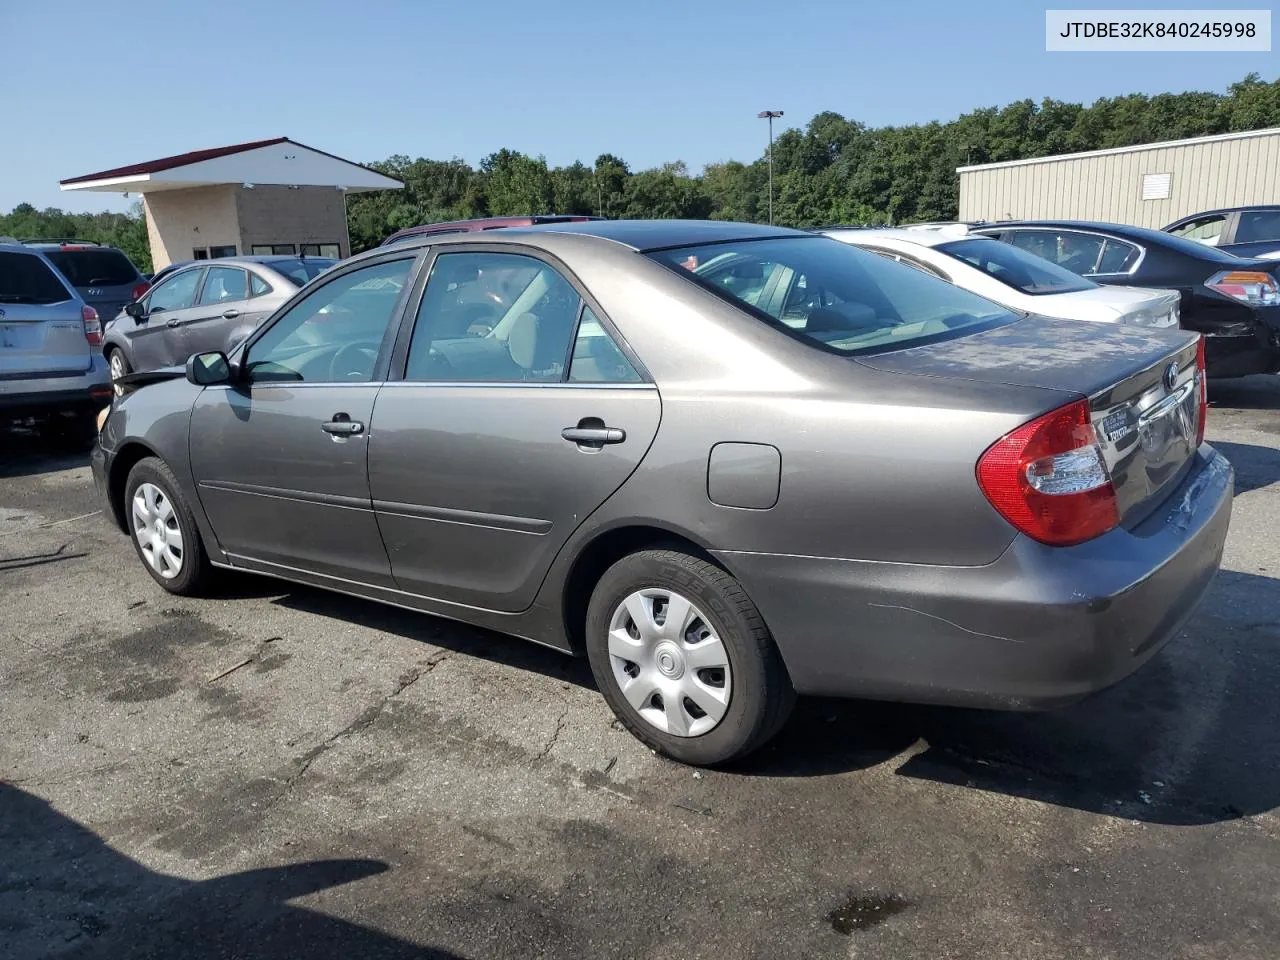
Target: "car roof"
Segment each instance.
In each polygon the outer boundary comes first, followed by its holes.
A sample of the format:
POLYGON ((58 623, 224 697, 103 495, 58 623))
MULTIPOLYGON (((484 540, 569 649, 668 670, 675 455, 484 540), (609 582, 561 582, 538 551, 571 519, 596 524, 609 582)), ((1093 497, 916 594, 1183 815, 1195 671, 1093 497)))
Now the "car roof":
POLYGON ((501 240, 495 240, 495 233, 477 232, 452 234, 445 237, 426 236, 398 245, 402 248, 416 245, 486 243, 515 240, 535 247, 547 247, 556 244, 554 237, 565 235, 607 241, 642 253, 672 248, 746 240, 793 237, 814 239, 813 233, 788 228, 724 221, 672 220, 604 220, 556 223, 507 228, 501 231, 501 240))
POLYGON ((845 229, 839 228, 823 230, 821 233, 841 239, 847 237, 856 242, 862 240, 874 241, 878 239, 903 242, 922 247, 933 247, 953 241, 969 239, 993 240, 983 235, 975 235, 961 225, 956 225, 955 229, 950 225, 936 229, 918 229, 896 228, 870 229, 845 229))
POLYGON ((1139 242, 1151 242, 1167 244, 1170 239, 1169 235, 1160 230, 1116 223, 1096 221, 1058 220, 1011 220, 981 224, 972 228, 977 232, 993 231, 1015 228, 1071 229, 1109 234, 1139 242))
POLYGON ((1280 204, 1251 204, 1247 205, 1211 209, 1198 212, 1181 217, 1171 222, 1170 226, 1203 217, 1217 215, 1221 215, 1241 212, 1264 211, 1280 211, 1280 204))

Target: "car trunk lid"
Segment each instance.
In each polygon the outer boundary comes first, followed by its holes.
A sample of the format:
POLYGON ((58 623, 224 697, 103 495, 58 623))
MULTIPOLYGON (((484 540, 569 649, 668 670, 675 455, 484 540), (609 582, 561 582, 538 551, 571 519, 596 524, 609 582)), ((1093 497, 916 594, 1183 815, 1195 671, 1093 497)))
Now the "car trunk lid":
POLYGON ((1186 473, 1195 450, 1200 413, 1196 334, 1131 325, 1105 325, 1032 317, 972 335, 900 350, 856 358, 859 363, 885 371, 1047 389, 1089 399, 1091 415, 1115 490, 1122 524, 1131 525, 1149 514, 1186 473))

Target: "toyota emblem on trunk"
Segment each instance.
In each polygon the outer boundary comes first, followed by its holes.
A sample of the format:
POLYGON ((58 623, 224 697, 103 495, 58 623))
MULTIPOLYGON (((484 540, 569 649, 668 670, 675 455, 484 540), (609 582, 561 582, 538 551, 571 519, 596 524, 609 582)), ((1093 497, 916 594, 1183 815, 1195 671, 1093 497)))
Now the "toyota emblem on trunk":
POLYGON ((1176 362, 1171 362, 1165 370, 1163 376, 1163 382, 1167 391, 1172 392, 1176 385, 1178 373, 1178 366, 1176 362))

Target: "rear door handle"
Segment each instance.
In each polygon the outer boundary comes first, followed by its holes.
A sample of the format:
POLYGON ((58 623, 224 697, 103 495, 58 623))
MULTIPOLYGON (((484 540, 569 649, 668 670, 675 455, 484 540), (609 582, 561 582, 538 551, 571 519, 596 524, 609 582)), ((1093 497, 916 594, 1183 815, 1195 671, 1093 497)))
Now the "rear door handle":
POLYGON ((567 427, 562 430, 562 438, 568 441, 585 445, 597 445, 621 443, 625 441, 626 435, 622 428, 601 428, 567 427))
POLYGON ((364 423, 357 421, 353 421, 346 413, 338 413, 329 421, 322 424, 322 429, 329 434, 340 437, 352 436, 362 434, 364 430, 364 423))
POLYGON ((174 328, 178 326, 180 322, 178 318, 171 318, 167 320, 167 327, 174 328))
POLYGON ((234 319, 240 317, 240 311, 233 309, 228 309, 222 312, 221 316, 226 319, 234 319))

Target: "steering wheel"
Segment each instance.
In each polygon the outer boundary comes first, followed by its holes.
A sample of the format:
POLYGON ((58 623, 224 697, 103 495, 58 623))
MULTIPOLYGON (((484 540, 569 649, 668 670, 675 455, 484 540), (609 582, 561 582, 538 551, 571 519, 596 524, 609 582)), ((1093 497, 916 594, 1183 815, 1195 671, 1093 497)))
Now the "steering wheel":
POLYGON ((329 376, 330 381, 351 380, 362 380, 371 376, 381 344, 373 342, 357 342, 345 345, 337 350, 330 361, 329 376))

